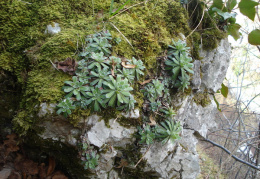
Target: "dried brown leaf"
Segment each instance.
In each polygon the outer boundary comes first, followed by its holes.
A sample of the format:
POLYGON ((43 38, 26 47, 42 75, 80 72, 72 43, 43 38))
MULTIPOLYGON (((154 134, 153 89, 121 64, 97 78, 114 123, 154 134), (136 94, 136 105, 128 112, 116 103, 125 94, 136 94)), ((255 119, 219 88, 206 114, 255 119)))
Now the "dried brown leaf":
POLYGON ((151 126, 155 126, 157 124, 155 120, 154 120, 152 115, 150 115, 149 119, 151 123, 148 124, 151 126))
POLYGON ((130 68, 131 69, 136 67, 136 65, 130 64, 126 64, 126 62, 124 61, 120 63, 122 64, 121 65, 125 68, 130 68))
POLYGON ((153 79, 150 79, 146 80, 142 82, 137 82, 142 85, 143 85, 148 83, 153 79))
POLYGON ((53 157, 49 157, 49 164, 47 172, 47 176, 51 175, 53 172, 55 168, 56 164, 55 159, 53 157))
POLYGON ((120 161, 120 165, 117 167, 115 168, 120 168, 128 166, 128 163, 126 159, 121 159, 120 161))
POLYGON ((77 61, 76 63, 75 59, 71 59, 69 56, 65 61, 59 62, 55 62, 56 66, 57 64, 57 69, 61 69, 63 72, 68 73, 71 75, 74 75, 77 65, 77 61))

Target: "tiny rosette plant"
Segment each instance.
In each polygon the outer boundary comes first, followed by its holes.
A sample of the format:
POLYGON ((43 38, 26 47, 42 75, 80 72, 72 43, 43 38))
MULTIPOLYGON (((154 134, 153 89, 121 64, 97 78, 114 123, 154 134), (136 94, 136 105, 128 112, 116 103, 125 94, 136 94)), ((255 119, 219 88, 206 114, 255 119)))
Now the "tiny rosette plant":
POLYGON ((99 88, 103 87, 104 80, 105 81, 110 81, 109 75, 112 73, 107 69, 109 68, 104 68, 101 70, 98 69, 97 72, 93 71, 91 71, 91 75, 95 78, 90 84, 92 86, 97 85, 95 86, 99 88))
POLYGON ((59 109, 57 111, 58 116, 59 114, 63 113, 63 114, 66 118, 70 113, 71 115, 71 110, 73 110, 77 107, 74 105, 73 106, 73 101, 70 99, 64 99, 64 100, 60 102, 57 106, 59 109))
POLYGON ((90 106, 93 112, 94 111, 101 111, 101 107, 100 107, 101 105, 104 109, 106 106, 104 101, 105 97, 103 93, 103 91, 96 87, 94 88, 92 87, 90 92, 87 92, 86 94, 87 96, 87 100, 85 102, 86 105, 90 105, 90 106))
POLYGON ((77 76, 73 76, 72 81, 65 81, 64 83, 70 86, 64 86, 63 88, 64 92, 68 93, 65 97, 65 98, 69 98, 73 96, 74 95, 75 95, 77 100, 79 100, 83 97, 81 95, 87 96, 86 95, 86 91, 89 91, 89 87, 87 86, 83 86, 86 84, 83 82, 78 80, 77 76))
POLYGON ((152 129, 149 125, 147 125, 142 129, 139 125, 138 128, 138 132, 141 137, 141 141, 139 143, 143 144, 147 144, 148 145, 153 144, 154 140, 156 136, 155 137, 155 132, 153 131, 153 127, 152 129))
POLYGON ((142 61, 140 60, 138 60, 133 57, 132 60, 133 65, 135 65, 134 72, 134 74, 137 80, 139 80, 140 75, 144 75, 143 71, 145 68, 145 66, 144 66, 142 61))
POLYGON ((173 143, 177 140, 180 139, 180 133, 182 129, 180 122, 174 122, 174 121, 170 119, 163 122, 161 122, 161 125, 157 125, 155 129, 156 133, 156 138, 162 140, 162 144, 166 144, 169 140, 172 144, 173 143))
POLYGON ((165 62, 166 66, 166 70, 168 70, 170 71, 172 76, 171 76, 174 86, 175 88, 176 86, 179 90, 183 90, 183 92, 185 88, 188 88, 190 78, 188 73, 194 74, 193 73, 193 67, 192 58, 189 57, 188 54, 189 47, 186 47, 186 43, 180 40, 177 42, 173 41, 173 46, 169 45, 168 53, 168 57, 166 61, 165 62))
POLYGON ((127 104, 130 102, 130 98, 131 94, 130 91, 134 90, 133 89, 129 84, 127 79, 122 80, 122 77, 119 75, 117 75, 116 80, 114 79, 112 75, 109 76, 109 77, 111 81, 108 82, 106 81, 103 83, 109 88, 104 90, 104 93, 106 93, 106 98, 108 98, 104 101, 108 102, 108 106, 115 107, 115 106, 119 107, 122 104, 127 104))
POLYGON ((86 153, 86 159, 87 161, 85 163, 84 169, 95 169, 98 164, 99 155, 97 154, 94 153, 96 152, 91 152, 91 154, 86 153))
POLYGON ((108 67, 109 63, 106 59, 107 59, 106 55, 105 57, 103 52, 98 53, 94 53, 94 51, 91 55, 92 62, 91 60, 89 67, 88 65, 88 69, 94 69, 94 67, 97 67, 99 71, 100 69, 101 71, 101 65, 104 68, 110 68, 108 67))

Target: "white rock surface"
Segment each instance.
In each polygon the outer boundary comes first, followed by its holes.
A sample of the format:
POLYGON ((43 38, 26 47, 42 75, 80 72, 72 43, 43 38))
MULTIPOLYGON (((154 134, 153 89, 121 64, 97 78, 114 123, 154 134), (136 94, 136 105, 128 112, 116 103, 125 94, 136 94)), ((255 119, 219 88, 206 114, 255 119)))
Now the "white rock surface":
POLYGON ((202 77, 201 86, 208 89, 211 92, 215 92, 220 88, 223 81, 226 75, 226 73, 228 69, 230 60, 231 50, 230 44, 229 44, 227 39, 223 39, 222 41, 221 39, 219 46, 215 49, 211 51, 201 51, 200 56, 204 57, 201 61, 201 67, 202 77))
POLYGON ((60 25, 59 27, 59 23, 54 22, 51 24, 47 25, 47 27, 44 33, 47 34, 53 34, 51 35, 59 33, 61 30, 60 25))

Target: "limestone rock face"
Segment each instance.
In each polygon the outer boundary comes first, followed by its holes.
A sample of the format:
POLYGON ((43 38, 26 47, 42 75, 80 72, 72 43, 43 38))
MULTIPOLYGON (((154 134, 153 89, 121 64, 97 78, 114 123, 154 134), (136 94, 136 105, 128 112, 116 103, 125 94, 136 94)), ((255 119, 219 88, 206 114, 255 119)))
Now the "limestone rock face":
MULTIPOLYGON (((197 177, 200 172, 199 161, 199 157, 196 151, 197 137, 196 139, 195 132, 205 137, 208 130, 216 125, 214 121, 216 110, 216 105, 210 93, 216 92, 220 87, 228 67, 230 48, 227 40, 222 40, 218 48, 210 52, 203 51, 204 59, 200 61, 195 60, 193 81, 191 86, 193 90, 190 94, 184 97, 174 99, 175 105, 179 107, 175 119, 181 122, 183 128, 180 140, 173 144, 169 142, 164 145, 157 141, 149 147, 143 145, 139 151, 145 162, 145 166, 141 168, 141 172, 146 173, 150 176, 154 176, 162 179, 173 178, 193 179, 197 177), (209 103, 204 107, 194 101, 197 93, 202 93, 208 95, 209 103)), ((89 145, 93 146, 98 149, 100 155, 99 164, 92 172, 96 174, 93 178, 123 178, 120 173, 128 169, 132 171, 136 171, 136 161, 121 166, 115 161, 128 156, 121 149, 126 149, 128 145, 136 145, 136 139, 134 135, 137 131, 136 127, 132 126, 127 128, 123 126, 115 119, 103 120, 100 116, 92 115, 80 121, 79 127, 74 127, 64 119, 45 121, 40 125, 45 127, 45 131, 38 136, 44 139, 50 139, 68 144, 74 146, 81 142, 79 135, 89 141, 89 145)), ((53 105, 42 104, 39 115, 43 116, 49 113, 53 113, 53 105)), ((132 112, 127 114, 122 114, 125 118, 134 119, 139 119, 141 112, 137 109, 132 112)))
POLYGON ((201 82, 203 87, 208 89, 210 93, 211 92, 213 93, 215 92, 220 88, 223 81, 226 75, 227 70, 229 66, 231 50, 231 48, 229 44, 227 39, 223 39, 222 41, 221 39, 219 46, 215 49, 211 51, 201 51, 200 56, 204 58, 202 60, 201 63, 202 63, 201 68, 202 76, 201 82))

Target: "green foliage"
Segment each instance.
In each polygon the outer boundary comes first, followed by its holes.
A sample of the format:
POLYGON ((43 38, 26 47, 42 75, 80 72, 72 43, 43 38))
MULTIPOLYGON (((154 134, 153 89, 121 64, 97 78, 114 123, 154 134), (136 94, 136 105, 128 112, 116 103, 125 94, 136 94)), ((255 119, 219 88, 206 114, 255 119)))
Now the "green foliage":
POLYGON ((63 82, 70 86, 65 86, 63 87, 64 91, 64 92, 68 93, 65 97, 65 98, 69 98, 73 96, 74 95, 75 95, 77 100, 81 100, 82 96, 81 95, 87 96, 86 95, 86 91, 89 91, 90 90, 88 86, 83 86, 86 84, 83 82, 78 80, 77 76, 73 76, 72 81, 67 81, 63 82))
POLYGON ((76 97, 76 100, 72 103, 83 109, 90 109, 95 112, 99 111, 103 108, 110 107, 114 107, 118 110, 130 110, 134 109, 134 105, 136 101, 130 92, 134 89, 129 85, 132 84, 135 78, 134 73, 137 77, 144 74, 141 70, 145 68, 141 60, 137 60, 133 57, 133 63, 135 64, 135 68, 128 69, 124 68, 121 64, 121 58, 113 56, 110 56, 110 46, 111 48, 110 42, 112 39, 111 34, 107 31, 103 31, 101 32, 87 36, 86 43, 87 43, 86 47, 83 52, 78 55, 83 59, 79 61, 75 74, 77 75, 72 78, 72 81, 65 81, 66 86, 63 87, 64 92, 69 93, 64 97, 67 98, 76 97))
POLYGON ((139 75, 144 75, 143 71, 141 71, 145 69, 145 66, 144 66, 142 61, 140 60, 136 60, 133 56, 132 61, 133 65, 135 65, 134 72, 134 74, 138 81, 139 79, 139 75))
POLYGON ((91 154, 86 153, 86 157, 87 161, 85 162, 84 169, 95 169, 98 164, 99 155, 97 154, 94 153, 96 152, 91 152, 91 154))
MULTIPOLYGON (((87 36, 86 40, 87 44, 84 51, 78 55, 80 56, 88 58, 93 54, 91 53, 99 53, 101 52, 106 55, 110 55, 111 53, 110 48, 112 47, 110 43, 109 42, 112 38, 110 32, 108 31, 102 31, 102 32, 87 36)), ((94 57, 96 57, 95 55, 94 57)))
POLYGON ((132 84, 132 83, 134 80, 135 76, 133 75, 134 71, 131 69, 122 68, 124 69, 122 70, 118 70, 118 75, 119 73, 122 77, 126 79, 132 84))
POLYGON ((142 130, 139 126, 138 128, 139 132, 138 132, 141 137, 141 141, 138 143, 145 144, 149 145, 153 143, 155 138, 155 134, 154 129, 153 129, 148 125, 146 125, 142 130))
POLYGON ((129 98, 131 95, 130 91, 131 91, 134 89, 128 84, 128 80, 125 78, 123 81, 122 78, 119 74, 115 80, 111 74, 109 77, 111 81, 109 82, 104 82, 104 86, 105 85, 110 89, 106 89, 105 88, 104 93, 106 93, 106 98, 107 98, 105 102, 108 102, 108 106, 114 107, 117 106, 121 106, 119 105, 124 103, 127 104, 129 103, 129 98))
POLYGON ((258 29, 254 29, 256 30, 251 31, 248 36, 248 42, 253 45, 260 45, 260 30, 258 29))
POLYGON ((97 85, 95 86, 99 88, 103 87, 103 83, 106 81, 110 81, 109 75, 112 73, 109 71, 108 72, 108 68, 103 68, 103 70, 99 70, 98 68, 97 73, 95 71, 91 71, 91 75, 94 77, 96 77, 96 79, 91 82, 90 85, 92 86, 97 85))
POLYGON ((168 48, 168 54, 174 55, 175 56, 179 56, 181 54, 185 55, 187 52, 188 54, 188 52, 190 48, 188 47, 186 47, 186 43, 183 41, 179 39, 176 43, 172 38, 172 41, 173 45, 169 45, 168 48))
POLYGON ((221 94, 226 98, 227 98, 228 92, 228 87, 226 86, 222 83, 221 88, 221 94))
POLYGON ((172 144, 173 143, 177 140, 180 139, 180 133, 182 129, 180 122, 174 122, 173 119, 169 119, 162 122, 161 121, 161 125, 157 125, 153 128, 150 127, 150 125, 146 125, 143 129, 139 127, 138 128, 138 134, 139 134, 141 138, 141 142, 140 140, 139 143, 148 145, 153 144, 155 139, 156 139, 162 142, 163 145, 167 143, 169 140, 172 144))
POLYGON ((176 142, 174 141, 180 139, 180 137, 179 135, 182 129, 180 122, 175 122, 172 120, 166 120, 165 122, 161 122, 161 125, 157 125, 155 129, 156 133, 156 137, 161 139, 162 140, 162 144, 164 144, 168 142, 170 140, 171 144, 172 143, 176 142))
POLYGON ((104 109, 106 106, 104 101, 105 97, 103 94, 103 90, 101 90, 97 87, 93 88, 91 88, 91 91, 86 93, 87 97, 87 100, 85 102, 85 106, 90 105, 91 109, 95 111, 99 111, 101 110, 100 106, 102 106, 104 109))
POLYGON ((173 118, 176 114, 174 109, 173 108, 168 106, 167 108, 164 108, 159 111, 163 112, 165 114, 165 118, 168 119, 173 119, 173 118))
POLYGON ((64 99, 64 100, 57 105, 57 106, 59 109, 57 110, 57 114, 59 114, 63 113, 63 114, 66 118, 70 113, 71 115, 71 110, 75 109, 76 107, 77 106, 73 105, 73 101, 69 99, 64 99))
MULTIPOLYGON (((214 19, 218 19, 215 17, 214 12, 215 12, 220 16, 222 17, 219 22, 226 24, 224 27, 225 30, 227 30, 228 34, 232 36, 235 40, 239 39, 240 35, 239 30, 241 26, 239 24, 235 23, 236 21, 235 16, 236 18, 236 13, 232 13, 232 11, 235 7, 237 5, 237 1, 235 0, 228 0, 224 4, 222 0, 214 0, 212 5, 210 8, 209 13, 214 19)), ((238 5, 238 7, 241 13, 246 16, 253 21, 254 21, 255 16, 256 14, 256 10, 255 6, 259 5, 259 3, 252 0, 241 0, 238 5)), ((253 42, 252 44, 250 40, 249 41, 250 44, 255 45, 253 42)))
POLYGON ((88 65, 88 69, 92 69, 93 71, 94 67, 97 67, 100 72, 101 69, 101 65, 104 68, 108 68, 107 63, 108 65, 108 61, 106 61, 107 57, 104 57, 104 53, 103 52, 97 53, 92 52, 91 57, 92 60, 93 58, 93 61, 91 61, 89 67, 88 65))
POLYGON ((162 92, 164 88, 164 86, 157 78, 156 80, 152 80, 152 83, 149 83, 149 84, 145 86, 145 88, 140 91, 143 92, 145 96, 146 97, 147 97, 150 102, 154 102, 156 101, 158 97, 162 97, 162 92))
POLYGON ((240 12, 246 16, 253 21, 254 21, 254 20, 256 13, 255 6, 259 5, 259 3, 252 0, 241 0, 238 6, 240 10, 240 12))
POLYGON ((185 42, 183 42, 180 40, 177 42, 173 41, 174 46, 169 46, 168 57, 166 61, 165 62, 167 71, 168 70, 170 70, 172 76, 172 80, 175 87, 176 87, 180 90, 184 91, 185 88, 188 88, 189 82, 189 77, 188 73, 192 73, 193 75, 193 64, 191 63, 192 59, 187 55, 188 53, 188 49, 190 48, 187 48, 185 42))

